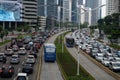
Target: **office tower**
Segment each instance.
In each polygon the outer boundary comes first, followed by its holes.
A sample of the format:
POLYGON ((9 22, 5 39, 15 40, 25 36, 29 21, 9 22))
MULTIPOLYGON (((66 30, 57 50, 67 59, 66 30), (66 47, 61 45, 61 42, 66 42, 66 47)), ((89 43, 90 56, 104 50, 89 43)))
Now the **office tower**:
POLYGON ((91 24, 91 8, 87 7, 84 8, 89 12, 86 12, 85 15, 85 22, 89 23, 88 24, 89 27, 91 24))
POLYGON ((109 15, 113 14, 114 13, 118 13, 120 8, 120 0, 107 0, 106 3, 106 7, 107 5, 106 10, 106 14, 109 15))
POLYGON ((98 8, 98 9, 92 11, 92 12, 91 25, 95 25, 96 24, 98 19, 100 18, 101 14, 101 12, 99 8, 98 7, 98 6, 102 5, 100 4, 100 0, 86 0, 85 5, 86 7, 90 7, 92 9, 98 8))
POLYGON ((77 23, 79 24, 83 24, 85 21, 85 12, 86 11, 82 10, 86 8, 82 5, 78 5, 77 10, 77 23))
POLYGON ((41 16, 45 16, 45 0, 38 0, 38 15, 41 16))
POLYGON ((71 10, 72 1, 70 0, 63 0, 63 22, 71 22, 71 12, 72 8, 71 10))
POLYGON ((57 16, 57 10, 58 6, 56 0, 47 0, 47 17, 50 18, 54 17, 55 19, 57 16))
POLYGON ((22 21, 22 5, 19 1, 15 0, 0 0, 0 21, 22 21))
POLYGON ((78 0, 78 5, 83 5, 83 1, 85 0, 78 0))
POLYGON ((72 0, 72 22, 75 23, 77 22, 77 9, 78 1, 76 0, 72 0), (76 12, 76 13, 75 14, 75 12, 76 12))
POLYGON ((118 6, 119 4, 118 8, 118 12, 120 12, 120 0, 118 0, 118 6))
POLYGON ((36 25, 37 21, 37 0, 21 0, 21 2, 23 5, 22 9, 23 11, 22 10, 23 17, 23 21, 29 22, 31 26, 35 26, 34 27, 38 25, 36 25))

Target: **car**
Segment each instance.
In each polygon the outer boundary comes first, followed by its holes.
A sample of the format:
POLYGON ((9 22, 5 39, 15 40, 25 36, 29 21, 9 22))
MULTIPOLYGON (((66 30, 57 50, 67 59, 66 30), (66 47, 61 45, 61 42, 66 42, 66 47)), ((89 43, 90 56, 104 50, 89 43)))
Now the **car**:
POLYGON ((117 51, 117 54, 119 58, 120 56, 120 51, 117 51))
POLYGON ((37 58, 37 53, 33 51, 29 51, 31 52, 28 54, 35 56, 33 57, 37 58))
POLYGON ((22 72, 30 74, 33 73, 33 65, 31 64, 27 64, 27 63, 23 65, 22 72))
POLYGON ((101 62, 103 58, 104 55, 101 53, 96 53, 95 55, 95 59, 101 62))
POLYGON ((18 51, 18 49, 19 49, 17 45, 13 45, 12 51, 13 50, 14 51, 18 51))
POLYGON ((26 63, 35 64, 35 57, 32 55, 28 55, 26 62, 26 63))
POLYGON ((40 49, 41 46, 40 43, 35 43, 35 47, 38 49, 40 49))
POLYGON ((12 64, 16 64, 20 63, 20 59, 19 55, 12 55, 11 59, 10 60, 11 65, 12 64))
POLYGON ((31 45, 27 44, 25 47, 26 50, 30 50, 31 49, 31 45))
POLYGON ((8 50, 4 50, 6 51, 4 52, 6 56, 12 56, 14 53, 15 52, 11 49, 6 49, 8 50))
POLYGON ((111 61, 109 64, 109 68, 113 71, 117 72, 120 71, 120 62, 118 61, 111 61))
POLYGON ((20 48, 19 52, 18 50, 18 55, 23 55, 27 54, 27 52, 23 46, 22 48, 20 48))
POLYGON ((110 62, 110 60, 109 59, 104 57, 101 62, 104 66, 108 67, 110 62))
POLYGON ((20 48, 23 47, 23 40, 22 39, 18 39, 16 43, 18 44, 16 45, 20 48))
POLYGON ((3 65, 0 69, 0 76, 3 77, 12 77, 14 73, 14 67, 10 65, 3 65))
POLYGON ((0 62, 1 62, 5 63, 6 61, 6 57, 4 53, 0 53, 0 62))
POLYGON ((32 51, 35 51, 33 52, 38 53, 38 51, 37 47, 33 46, 35 47, 32 47, 32 51))
POLYGON ((27 73, 19 73, 18 72, 17 77, 16 76, 14 80, 28 80, 28 78, 27 73))

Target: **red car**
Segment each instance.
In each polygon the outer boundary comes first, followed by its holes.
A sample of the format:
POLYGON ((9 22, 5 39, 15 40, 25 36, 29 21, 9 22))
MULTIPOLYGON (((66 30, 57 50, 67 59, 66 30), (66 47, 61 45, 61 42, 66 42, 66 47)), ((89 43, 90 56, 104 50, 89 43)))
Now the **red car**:
POLYGON ((35 47, 38 49, 42 48, 41 47, 40 43, 35 43, 35 47))

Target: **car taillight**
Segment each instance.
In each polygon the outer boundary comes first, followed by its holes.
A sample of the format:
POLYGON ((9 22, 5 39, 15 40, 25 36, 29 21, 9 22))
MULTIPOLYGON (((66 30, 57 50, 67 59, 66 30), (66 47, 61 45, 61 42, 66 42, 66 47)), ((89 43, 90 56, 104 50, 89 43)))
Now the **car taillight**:
POLYGON ((0 70, 0 74, 2 71, 3 70, 0 70))
POLYGON ((10 74, 12 71, 13 70, 9 70, 10 74))

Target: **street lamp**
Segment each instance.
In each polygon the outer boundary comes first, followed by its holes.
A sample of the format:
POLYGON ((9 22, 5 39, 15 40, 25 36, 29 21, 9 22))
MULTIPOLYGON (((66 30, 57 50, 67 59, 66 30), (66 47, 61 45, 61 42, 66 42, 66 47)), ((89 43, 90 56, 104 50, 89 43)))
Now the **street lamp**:
MULTIPOLYGON (((79 36, 80 34, 80 20, 79 22, 80 19, 80 18, 81 15, 86 13, 87 12, 89 12, 89 11, 89 10, 87 10, 82 8, 80 9, 84 9, 83 10, 86 11, 82 13, 80 13, 78 11, 77 9, 77 14, 79 17, 77 17, 78 22, 79 21, 78 23, 79 27, 79 36), (79 19, 79 20, 78 20, 78 19, 79 19)), ((77 75, 79 75, 79 56, 80 50, 78 46, 78 59, 77 63, 78 61, 77 66, 77 75)), ((98 9, 104 6, 105 6, 105 4, 100 6, 99 6, 91 10, 90 11, 91 11, 97 10, 98 9)), ((78 7, 78 6, 77 5, 77 7, 78 7)), ((75 11, 75 13, 76 13, 76 12, 75 11)))

